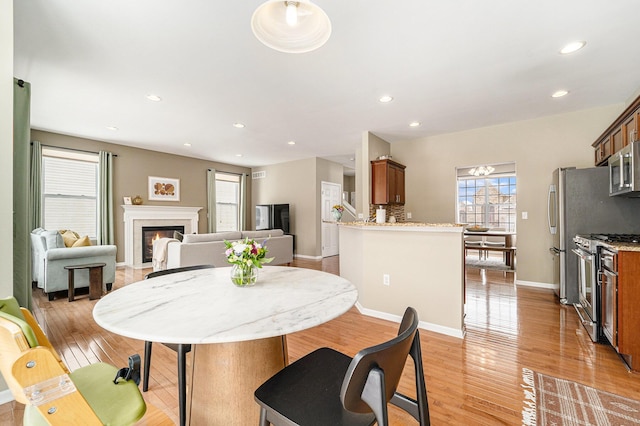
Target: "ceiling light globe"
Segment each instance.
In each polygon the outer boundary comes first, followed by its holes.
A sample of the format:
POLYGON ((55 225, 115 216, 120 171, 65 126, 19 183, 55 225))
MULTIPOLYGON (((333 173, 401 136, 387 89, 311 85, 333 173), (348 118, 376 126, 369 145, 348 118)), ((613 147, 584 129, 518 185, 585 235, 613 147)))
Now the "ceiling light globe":
POLYGON ((559 90, 555 92, 551 95, 554 98, 559 98, 565 96, 569 93, 567 90, 559 90))
POLYGON ((303 53, 312 51, 324 45, 330 37, 332 28, 329 18, 323 10, 308 0, 299 0, 294 2, 279 0, 268 0, 257 8, 254 12, 251 19, 251 27, 254 34, 259 41, 271 48, 278 51, 288 53, 303 53), (297 23, 292 26, 287 21, 291 4, 295 7, 297 23))

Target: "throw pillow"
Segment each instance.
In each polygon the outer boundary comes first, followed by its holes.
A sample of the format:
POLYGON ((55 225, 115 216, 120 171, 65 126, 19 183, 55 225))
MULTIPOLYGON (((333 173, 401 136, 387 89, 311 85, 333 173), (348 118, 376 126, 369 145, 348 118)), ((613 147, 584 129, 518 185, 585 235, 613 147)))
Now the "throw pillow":
POLYGON ((57 231, 45 231, 40 234, 44 240, 46 250, 57 248, 64 248, 65 246, 63 238, 61 234, 57 231))
POLYGON ((181 242, 183 241, 184 235, 181 233, 177 231, 174 231, 173 236, 174 239, 176 239, 181 242))
POLYGON ((64 241, 65 246, 68 247, 72 247, 77 240, 79 239, 79 235, 73 231, 69 230, 61 230, 60 232, 64 241))
POLYGON ((79 239, 78 239, 73 243, 72 247, 76 247, 91 246, 91 242, 88 236, 89 235, 87 235, 83 237, 79 239))

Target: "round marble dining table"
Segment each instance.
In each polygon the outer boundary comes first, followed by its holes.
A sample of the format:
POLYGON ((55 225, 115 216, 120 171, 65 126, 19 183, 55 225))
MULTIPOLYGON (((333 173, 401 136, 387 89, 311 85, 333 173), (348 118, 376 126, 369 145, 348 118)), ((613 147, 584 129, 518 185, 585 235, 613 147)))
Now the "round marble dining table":
POLYGON ((186 343, 194 345, 192 350, 193 358, 189 360, 187 381, 188 385, 189 420, 191 425, 241 425, 258 424, 259 408, 253 399, 253 390, 287 364, 286 335, 316 326, 342 315, 354 305, 358 296, 355 286, 342 277, 315 270, 291 267, 266 266, 259 270, 258 283, 249 287, 236 287, 230 280, 230 267, 196 270, 166 275, 130 284, 103 297, 94 307, 93 316, 98 325, 116 334, 140 340, 167 343, 186 343))

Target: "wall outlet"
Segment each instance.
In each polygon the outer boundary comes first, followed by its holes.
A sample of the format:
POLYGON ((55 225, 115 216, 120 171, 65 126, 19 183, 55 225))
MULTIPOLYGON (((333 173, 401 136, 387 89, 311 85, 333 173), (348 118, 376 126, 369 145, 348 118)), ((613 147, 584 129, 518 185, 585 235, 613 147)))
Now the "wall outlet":
POLYGON ((407 219, 411 219, 412 218, 412 214, 411 212, 407 212, 406 215, 407 219))
POLYGON ((388 274, 383 274, 383 285, 388 286, 390 286, 390 275, 388 274))
POLYGON ((528 219, 528 212, 524 211, 521 214, 522 219, 524 220, 528 219))

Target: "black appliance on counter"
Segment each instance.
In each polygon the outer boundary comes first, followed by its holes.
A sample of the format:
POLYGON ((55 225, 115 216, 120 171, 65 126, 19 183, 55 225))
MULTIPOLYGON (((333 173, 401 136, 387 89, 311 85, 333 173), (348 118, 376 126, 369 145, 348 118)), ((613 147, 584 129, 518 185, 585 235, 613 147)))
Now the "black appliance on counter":
POLYGON ((574 237, 575 248, 571 251, 578 256, 578 277, 579 303, 573 303, 582 323, 594 342, 614 342, 615 327, 614 310, 615 296, 613 292, 616 287, 617 273, 615 258, 617 252, 602 243, 619 243, 636 244, 640 243, 640 234, 587 234, 574 237))

